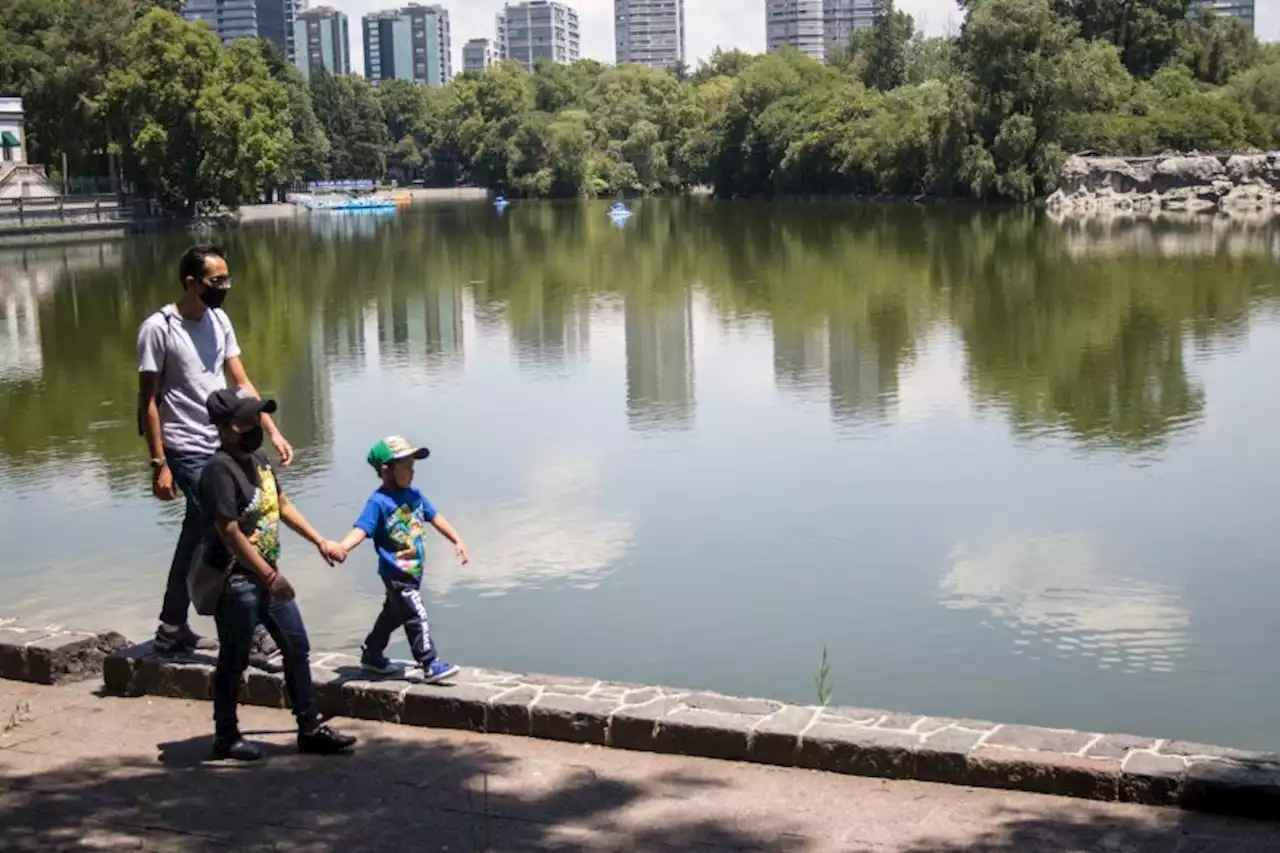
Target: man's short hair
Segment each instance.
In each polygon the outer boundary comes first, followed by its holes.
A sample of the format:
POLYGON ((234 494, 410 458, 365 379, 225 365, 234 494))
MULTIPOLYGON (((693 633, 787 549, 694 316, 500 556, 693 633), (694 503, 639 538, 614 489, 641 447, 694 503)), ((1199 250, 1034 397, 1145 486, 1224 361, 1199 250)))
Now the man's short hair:
POLYGON ((203 278, 206 266, 206 261, 210 256, 225 260, 225 253, 221 247, 206 244, 192 246, 183 254, 179 265, 180 283, 185 287, 188 277, 199 281, 203 278))

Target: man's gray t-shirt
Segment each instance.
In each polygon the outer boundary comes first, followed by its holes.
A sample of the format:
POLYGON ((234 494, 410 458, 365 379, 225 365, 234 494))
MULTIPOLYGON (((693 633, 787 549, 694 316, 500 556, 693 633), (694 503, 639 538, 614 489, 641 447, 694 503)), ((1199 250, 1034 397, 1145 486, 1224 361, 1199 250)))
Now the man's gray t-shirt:
POLYGON ((170 453, 212 455, 219 446, 218 430, 208 420, 207 399, 213 392, 227 387, 224 369, 226 360, 239 357, 241 350, 229 319, 222 309, 207 309, 200 321, 187 321, 172 304, 149 317, 141 324, 138 335, 138 372, 161 373, 158 403, 163 443, 170 453))

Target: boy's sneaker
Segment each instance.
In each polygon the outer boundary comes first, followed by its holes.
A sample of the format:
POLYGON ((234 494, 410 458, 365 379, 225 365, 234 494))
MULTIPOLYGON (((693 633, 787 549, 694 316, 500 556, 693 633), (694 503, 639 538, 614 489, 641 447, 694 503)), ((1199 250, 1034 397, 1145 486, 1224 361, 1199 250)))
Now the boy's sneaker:
POLYGON ((458 674, 461 670, 458 666, 446 663, 437 659, 426 665, 421 666, 422 679, 425 684, 435 684, 446 680, 458 674))
POLYGON ((357 739, 353 736, 345 735, 333 729, 327 725, 322 724, 308 732, 299 732, 297 740, 299 751, 304 754, 329 755, 344 753, 356 743, 357 739))
POLYGON ((373 653, 366 649, 362 649, 361 668, 368 672, 383 675, 390 675, 402 673, 402 667, 394 663, 383 653, 373 653))
POLYGON ((217 648, 216 642, 198 635, 187 625, 175 626, 161 624, 157 629, 153 643, 153 648, 156 653, 169 655, 188 654, 198 650, 211 650, 217 648))

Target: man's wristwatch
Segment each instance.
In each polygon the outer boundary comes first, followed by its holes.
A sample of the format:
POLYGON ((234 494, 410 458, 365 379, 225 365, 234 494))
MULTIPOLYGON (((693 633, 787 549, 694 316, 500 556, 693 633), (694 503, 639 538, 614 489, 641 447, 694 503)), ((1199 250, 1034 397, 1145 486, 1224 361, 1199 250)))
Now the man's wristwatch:
POLYGON ((150 464, 153 471, 158 471, 168 465, 167 459, 162 457, 150 459, 150 464))

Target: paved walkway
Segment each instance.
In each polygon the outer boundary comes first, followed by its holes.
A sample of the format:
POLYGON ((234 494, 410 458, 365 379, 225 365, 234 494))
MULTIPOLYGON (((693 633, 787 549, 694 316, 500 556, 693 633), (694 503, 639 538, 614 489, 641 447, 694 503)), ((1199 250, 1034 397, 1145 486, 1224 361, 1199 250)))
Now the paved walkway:
POLYGON ((10 852, 76 849, 345 851, 638 850, 892 851, 899 853, 1098 851, 1225 853, 1280 850, 1280 826, 1156 809, 907 782, 888 782, 804 771, 356 721, 341 724, 363 739, 356 755, 329 759, 293 755, 288 713, 258 708, 242 708, 242 725, 273 746, 268 761, 250 766, 207 763, 210 704, 158 698, 99 698, 87 684, 48 688, 0 680, 0 848, 10 852))

